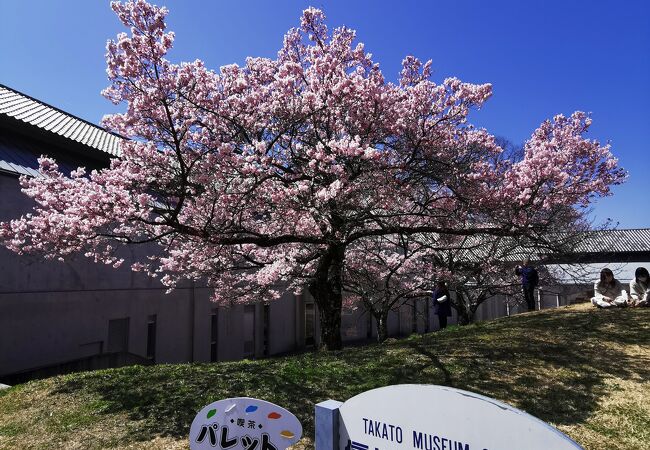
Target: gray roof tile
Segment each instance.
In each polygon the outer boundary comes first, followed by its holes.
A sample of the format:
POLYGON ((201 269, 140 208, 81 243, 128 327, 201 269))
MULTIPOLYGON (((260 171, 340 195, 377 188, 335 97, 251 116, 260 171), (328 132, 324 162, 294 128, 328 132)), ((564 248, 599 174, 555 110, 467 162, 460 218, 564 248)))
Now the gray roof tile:
POLYGON ((550 239, 557 248, 555 253, 531 244, 524 246, 520 245, 514 240, 510 238, 498 238, 482 235, 467 236, 456 248, 452 247, 449 251, 453 253, 456 260, 464 260, 476 262, 492 258, 515 263, 520 262, 528 256, 535 261, 542 261, 549 257, 553 260, 568 260, 580 257, 580 261, 591 261, 605 255, 640 255, 650 253, 650 229, 616 229, 614 230, 597 230, 581 232, 567 241, 568 236, 557 235, 557 239, 550 239), (560 245, 563 241, 565 245, 560 245))
POLYGON ((102 128, 14 90, 0 83, 0 114, 8 116, 26 123, 46 130, 100 151, 119 157, 121 153, 119 149, 121 137, 109 132, 102 128))
POLYGON ((588 238, 581 242, 578 246, 577 251, 586 253, 603 252, 650 252, 650 229, 627 229, 625 230, 608 230, 588 232, 588 238))
POLYGON ((53 116, 52 120, 45 124, 41 127, 45 130, 50 131, 56 127, 58 127, 61 122, 66 119, 66 116, 62 114, 57 111, 53 116))
POLYGON ((55 115, 55 111, 51 110, 49 110, 44 114, 39 118, 39 119, 34 122, 34 125, 39 126, 37 127, 43 128, 43 124, 47 123, 49 121, 53 119, 51 118, 55 115))

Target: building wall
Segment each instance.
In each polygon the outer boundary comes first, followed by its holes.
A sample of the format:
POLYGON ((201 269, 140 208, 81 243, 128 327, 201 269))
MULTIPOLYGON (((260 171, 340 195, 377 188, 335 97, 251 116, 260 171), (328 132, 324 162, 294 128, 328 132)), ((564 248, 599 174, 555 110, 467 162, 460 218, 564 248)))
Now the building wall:
MULTIPOLYGON (((147 353, 148 318, 155 315, 156 339, 155 361, 161 363, 192 361, 211 362, 212 316, 217 315, 217 360, 236 360, 245 357, 244 346, 246 341, 254 340, 253 357, 260 357, 304 349, 306 345, 305 306, 314 302, 307 293, 297 296, 290 292, 268 305, 268 319, 265 324, 265 304, 254 305, 254 329, 248 337, 244 331, 246 306, 219 307, 210 301, 211 289, 187 284, 166 295, 164 286, 154 279, 129 269, 130 263, 147 252, 145 248, 126 247, 122 254, 126 261, 120 269, 97 264, 82 256, 75 256, 64 261, 46 260, 40 255, 18 255, 0 247, 0 376, 86 357, 109 351, 109 321, 128 318, 128 352, 145 357, 147 353)), ((31 202, 20 190, 18 178, 0 174, 0 221, 10 220, 30 211, 31 202)), ((354 329, 359 314, 344 319, 348 330, 355 330, 345 340, 357 340, 365 336, 354 329)), ((313 346, 319 343, 318 309, 314 307, 313 346)))
MULTIPOLYGON (((128 352, 146 357, 148 323, 150 316, 156 316, 156 362, 211 361, 211 315, 218 310, 217 356, 219 360, 241 359, 244 355, 244 341, 254 339, 254 357, 264 356, 264 305, 255 305, 255 323, 254 336, 244 336, 244 305, 219 308, 209 300, 211 290, 205 287, 183 286, 168 294, 159 282, 143 274, 132 272, 128 266, 147 250, 130 247, 123 250, 126 263, 118 269, 95 263, 80 255, 65 261, 48 260, 36 255, 20 256, 0 247, 0 375, 17 372, 86 357, 109 350, 109 321, 128 318, 128 352)), ((277 354, 304 347, 304 330, 300 333, 298 326, 304 327, 304 317, 300 323, 296 317, 304 311, 304 300, 296 301, 292 293, 285 293, 282 298, 268 306, 268 355, 277 354)), ((0 174, 0 221, 16 218, 30 210, 30 201, 20 190, 18 178, 0 174)))

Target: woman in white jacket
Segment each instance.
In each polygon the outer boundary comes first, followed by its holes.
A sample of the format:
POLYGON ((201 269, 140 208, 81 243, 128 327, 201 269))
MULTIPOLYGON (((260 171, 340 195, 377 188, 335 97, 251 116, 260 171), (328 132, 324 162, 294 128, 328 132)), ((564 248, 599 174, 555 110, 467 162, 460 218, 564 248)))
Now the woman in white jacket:
POLYGON ((635 278, 630 281, 630 295, 632 299, 631 303, 634 306, 650 306, 649 291, 650 275, 647 269, 643 267, 638 267, 635 272, 635 278))
POLYGON ((614 306, 624 307, 628 305, 628 296, 621 283, 615 279, 612 271, 608 268, 603 268, 600 273, 600 280, 595 283, 594 290, 595 296, 590 300, 596 307, 607 308, 614 306))

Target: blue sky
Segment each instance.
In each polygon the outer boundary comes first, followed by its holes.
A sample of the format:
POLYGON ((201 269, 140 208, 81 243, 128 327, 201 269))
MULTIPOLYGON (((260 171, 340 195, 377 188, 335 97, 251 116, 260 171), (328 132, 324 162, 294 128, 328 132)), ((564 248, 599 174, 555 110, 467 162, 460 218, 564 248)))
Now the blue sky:
MULTIPOLYGON (((169 58, 175 61, 202 59, 212 68, 235 62, 240 63, 248 56, 275 56, 287 28, 297 25, 302 10, 311 5, 325 10, 330 28, 344 24, 357 30, 358 39, 381 65, 387 79, 395 80, 404 55, 412 54, 424 60, 432 58, 435 82, 453 75, 470 82, 491 82, 495 93, 484 108, 471 116, 474 123, 516 143, 522 143, 540 122, 560 112, 567 115, 578 109, 591 112, 594 121, 589 137, 612 144, 613 151, 630 175, 628 183, 615 189, 614 196, 597 202, 594 213, 597 222, 611 217, 621 228, 650 227, 650 208, 647 200, 650 182, 647 136, 650 126, 650 1, 408 1, 297 1, 219 1, 175 0, 155 2, 169 7, 168 27, 176 32, 176 45, 169 58)), ((0 82, 95 123, 116 108, 98 94, 106 85, 104 54, 106 40, 124 31, 105 0, 0 0, 0 82)))

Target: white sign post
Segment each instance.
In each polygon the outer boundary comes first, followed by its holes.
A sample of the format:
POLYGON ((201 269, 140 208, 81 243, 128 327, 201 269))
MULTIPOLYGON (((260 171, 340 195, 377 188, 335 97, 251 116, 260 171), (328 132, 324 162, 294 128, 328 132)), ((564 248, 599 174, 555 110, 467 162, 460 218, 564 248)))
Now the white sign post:
POLYGON ((498 450, 575 450, 583 448, 568 437, 544 422, 524 412, 496 400, 469 392, 443 386, 427 385, 394 385, 365 392, 350 399, 337 408, 325 408, 326 401, 316 406, 316 450, 498 450), (329 431, 333 437, 329 440, 322 438, 328 432, 317 427, 338 421, 338 429, 333 428, 329 431), (332 416, 337 409, 339 418, 322 421, 323 416, 332 416))

